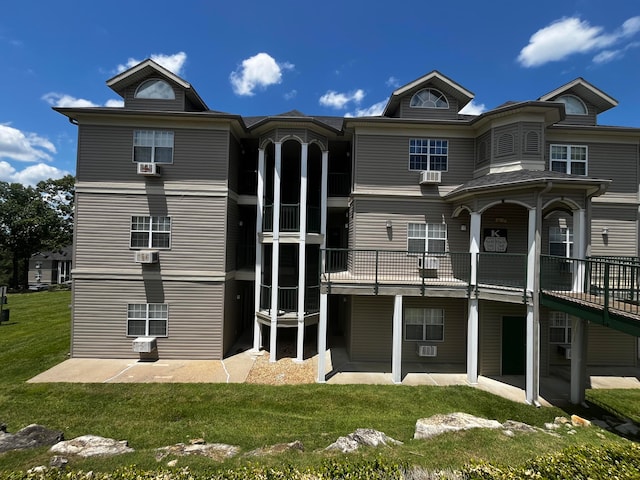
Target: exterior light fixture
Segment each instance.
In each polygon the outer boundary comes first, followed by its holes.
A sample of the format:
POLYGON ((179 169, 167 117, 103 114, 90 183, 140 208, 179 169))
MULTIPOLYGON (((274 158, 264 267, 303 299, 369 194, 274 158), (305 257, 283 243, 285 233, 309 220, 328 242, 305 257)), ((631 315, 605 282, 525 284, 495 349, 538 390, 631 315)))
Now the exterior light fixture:
POLYGON ((386 227, 387 229, 391 229, 392 227, 392 222, 391 220, 387 220, 386 223, 386 227))

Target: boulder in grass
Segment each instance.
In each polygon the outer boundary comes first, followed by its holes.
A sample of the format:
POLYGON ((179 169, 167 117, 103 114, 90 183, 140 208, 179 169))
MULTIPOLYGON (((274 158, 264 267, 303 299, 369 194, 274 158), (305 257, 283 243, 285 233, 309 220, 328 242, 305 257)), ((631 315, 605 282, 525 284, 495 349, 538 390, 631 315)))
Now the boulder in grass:
POLYGON ((414 439, 428 439, 447 432, 466 430, 476 428, 481 428, 498 429, 503 428, 502 424, 495 420, 490 420, 475 416, 462 412, 458 412, 447 414, 437 414, 431 417, 418 419, 415 428, 414 439))
POLYGON ((107 456, 113 456, 132 452, 135 450, 130 448, 126 440, 120 441, 93 435, 84 435, 67 441, 63 441, 56 444, 51 447, 50 452, 59 455, 74 455, 82 457, 107 456))

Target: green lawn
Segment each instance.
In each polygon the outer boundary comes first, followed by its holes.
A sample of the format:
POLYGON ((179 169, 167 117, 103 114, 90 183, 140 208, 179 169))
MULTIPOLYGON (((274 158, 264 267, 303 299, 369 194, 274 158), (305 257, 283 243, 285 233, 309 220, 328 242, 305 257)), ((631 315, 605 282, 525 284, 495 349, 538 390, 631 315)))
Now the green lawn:
MULTIPOLYGON (((373 459, 381 453, 387 458, 431 468, 459 468, 469 461, 480 459, 518 464, 534 456, 577 444, 600 444, 603 440, 597 428, 582 429, 575 435, 552 436, 543 432, 510 438, 497 431, 474 431, 444 435, 432 441, 412 440, 416 419, 439 413, 462 411, 501 421, 512 419, 539 426, 567 413, 555 408, 537 408, 509 401, 469 387, 432 387, 319 385, 277 386, 210 384, 26 384, 26 380, 66 358, 69 348, 70 292, 41 292, 10 296, 11 321, 0 325, 0 419, 12 433, 32 422, 62 430, 67 438, 90 434, 128 440, 135 453, 109 459, 72 460, 72 468, 100 471, 133 464, 152 469, 158 466, 154 458, 155 448, 196 438, 237 445, 245 451, 280 442, 302 441, 307 452, 303 455, 290 455, 258 460, 263 464, 278 465, 287 460, 298 465, 316 464, 326 458, 327 454, 317 451, 358 428, 374 428, 404 442, 403 446, 380 450, 366 450, 349 458, 373 459)), ((0 470, 25 469, 48 462, 50 455, 44 449, 0 454, 0 470)), ((601 403, 614 403, 616 411, 637 416, 640 391, 625 391, 624 396, 612 390, 610 398, 598 392, 601 403)), ((199 458, 180 459, 180 466, 188 465, 196 472, 211 468, 211 461, 199 458)), ((226 462, 225 467, 237 466, 247 461, 239 458, 226 462)), ((605 432, 605 438, 614 442, 624 441, 605 432)))

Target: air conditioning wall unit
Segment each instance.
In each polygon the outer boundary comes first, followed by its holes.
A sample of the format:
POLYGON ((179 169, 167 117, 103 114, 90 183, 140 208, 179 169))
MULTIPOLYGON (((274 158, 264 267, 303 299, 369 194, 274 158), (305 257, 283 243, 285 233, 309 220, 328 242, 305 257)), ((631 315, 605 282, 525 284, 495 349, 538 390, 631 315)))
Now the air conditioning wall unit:
POLYGON ((150 353, 157 350, 157 341, 155 337, 139 337, 133 340, 133 351, 139 353, 150 353))
POLYGON ((435 170, 430 170, 426 171, 420 171, 420 185, 429 184, 441 184, 441 171, 435 170))
POLYGON ((421 357, 437 357, 437 346, 433 345, 417 344, 416 351, 417 355, 421 357))
POLYGON ((137 172, 139 175, 152 176, 160 176, 160 167, 155 163, 141 162, 137 164, 137 172))
POLYGON ((146 264, 157 263, 159 259, 159 251, 136 251, 135 254, 134 259, 136 263, 146 264))
POLYGON ((439 269, 439 260, 437 257, 425 256, 421 256, 417 258, 418 264, 418 268, 420 269, 435 270, 439 269))

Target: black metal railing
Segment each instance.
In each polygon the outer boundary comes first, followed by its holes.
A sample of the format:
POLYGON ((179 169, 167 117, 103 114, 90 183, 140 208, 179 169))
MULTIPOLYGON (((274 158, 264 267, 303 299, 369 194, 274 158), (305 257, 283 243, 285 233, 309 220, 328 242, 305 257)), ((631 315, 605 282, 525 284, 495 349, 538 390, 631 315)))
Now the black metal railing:
MULTIPOLYGON (((282 204, 280 208, 280 215, 279 230, 282 232, 298 232, 300 229, 300 204, 282 204)), ((321 223, 321 211, 320 207, 310 206, 307 209, 307 227, 306 231, 312 233, 320 233, 321 223)), ((273 204, 263 206, 263 232, 273 232, 273 204)))
POLYGON ((478 253, 477 276, 477 285, 487 285, 525 290, 527 279, 527 254, 498 253, 478 253))
POLYGON ((350 194, 351 186, 350 181, 350 177, 349 173, 335 172, 328 172, 327 186, 328 196, 333 197, 348 197, 350 194))
MULTIPOLYGON (((278 287, 278 314, 297 312, 298 308, 298 291, 300 289, 296 286, 278 287)), ((304 304, 306 313, 318 313, 320 304, 320 285, 306 287, 304 304)), ((260 310, 271 312, 271 303, 272 285, 260 284, 260 310)))

